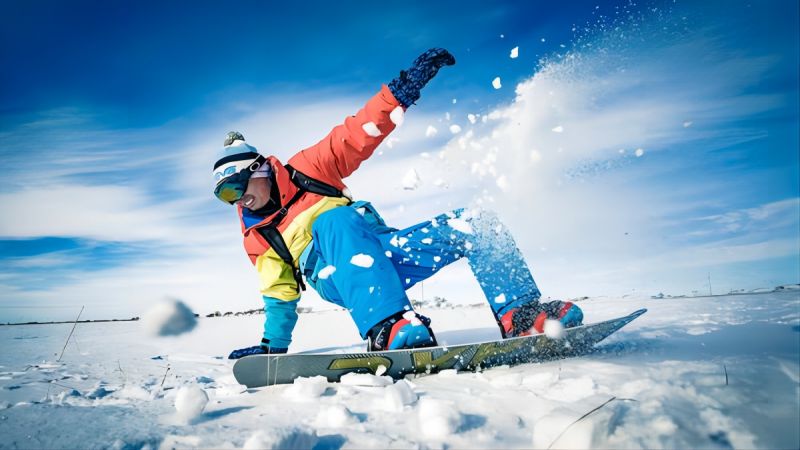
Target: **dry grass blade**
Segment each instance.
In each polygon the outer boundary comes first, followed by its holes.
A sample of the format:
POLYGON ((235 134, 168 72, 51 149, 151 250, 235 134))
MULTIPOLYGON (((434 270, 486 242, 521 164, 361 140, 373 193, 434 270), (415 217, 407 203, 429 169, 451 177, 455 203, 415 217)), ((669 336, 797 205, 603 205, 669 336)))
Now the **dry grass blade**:
POLYGON ((72 336, 77 325, 79 319, 83 311, 85 306, 82 306, 81 310, 76 318, 70 333, 69 334, 67 339, 62 350, 61 354, 57 360, 57 362, 60 362, 64 354, 66 348, 72 336))

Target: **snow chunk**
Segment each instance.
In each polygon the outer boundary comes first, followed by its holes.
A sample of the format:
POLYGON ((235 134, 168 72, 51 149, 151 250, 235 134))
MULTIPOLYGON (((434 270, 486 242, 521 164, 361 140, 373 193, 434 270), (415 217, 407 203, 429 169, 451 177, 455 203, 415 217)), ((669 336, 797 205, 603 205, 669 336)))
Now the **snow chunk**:
POLYGON ((435 136, 438 132, 438 130, 434 127, 431 125, 429 125, 426 130, 425 132, 425 136, 427 137, 431 137, 435 136))
POLYGON ((357 266, 365 268, 369 268, 373 265, 374 259, 370 256, 362 253, 354 255, 351 259, 350 263, 357 266))
POLYGON ((512 49, 510 53, 510 58, 515 59, 518 57, 519 51, 519 47, 517 46, 512 49))
POLYGON ((421 180, 416 170, 412 168, 405 175, 402 180, 403 189, 410 190, 415 190, 419 185, 421 180))
POLYGON ((400 237, 394 236, 390 239, 390 245, 400 248, 401 248, 408 242, 408 238, 404 237, 400 237))
POLYGON ((504 293, 501 293, 501 294, 494 298, 494 302, 497 303, 504 303, 506 302, 506 298, 504 293))
POLYGON ((492 86, 496 89, 500 89, 502 86, 500 77, 495 77, 492 82, 492 86))
POLYGON ((522 373, 514 371, 516 372, 504 373, 494 376, 490 380, 490 384, 495 388, 516 388, 521 385, 522 381, 522 373))
POLYGON ((142 319, 142 325, 147 333, 153 336, 176 336, 191 331, 196 326, 197 322, 193 312, 186 304, 179 300, 173 299, 166 299, 156 304, 143 314, 142 319))
POLYGON ((452 134, 456 134, 460 133, 462 129, 459 125, 455 124, 454 124, 450 126, 449 129, 452 134))
POLYGON ((318 272, 318 278, 323 280, 329 278, 336 271, 336 267, 332 265, 328 265, 322 269, 318 272))
POLYGON ((187 422, 191 422, 200 416, 203 412, 209 400, 207 393, 198 386, 184 386, 179 389, 176 394, 174 406, 177 411, 178 417, 187 422))
POLYGON ((315 424, 316 426, 324 428, 340 428, 359 423, 357 418, 345 405, 335 404, 321 408, 316 417, 315 424))
POLYGON ((691 127, 693 123, 692 121, 686 121, 684 122, 683 123, 683 127, 686 128, 691 127))
POLYGON ((387 258, 391 258, 392 256, 392 255, 391 251, 387 250, 386 252, 385 250, 385 255, 387 258))
POLYGON ((378 376, 366 373, 349 373, 344 375, 340 378, 340 382, 342 385, 357 386, 363 386, 382 387, 391 385, 393 382, 392 378, 388 376, 378 376))
POLYGON ((422 244, 431 245, 433 241, 433 239, 431 238, 425 238, 420 241, 422 244))
POLYGON ((404 116, 405 112, 400 105, 391 111, 390 116, 390 120, 397 126, 401 126, 404 121, 404 116))
POLYGON ((595 394, 597 389, 594 380, 588 376, 582 376, 575 378, 567 378, 557 382, 548 389, 541 393, 542 396, 551 400, 570 403, 582 400, 595 394))
POLYGON ((468 234, 472 234, 473 230, 469 223, 461 219, 454 218, 448 219, 447 224, 452 228, 463 233, 468 234))
POLYGON ((471 124, 475 124, 477 121, 477 117, 473 114, 468 114, 467 117, 469 121, 471 124))
POLYGON ((643 156, 644 152, 644 149, 640 148, 637 148, 635 151, 635 153, 636 157, 640 157, 643 156))
POLYGON ((548 337, 552 339, 561 339, 564 337, 565 333, 563 324, 558 320, 549 319, 545 321, 544 328, 544 334, 548 337))
POLYGON ((313 447, 318 443, 318 438, 315 431, 296 427, 274 427, 266 431, 258 431, 251 436, 244 444, 243 449, 280 449, 293 450, 308 449, 313 447))
POLYGON ((418 412, 419 426, 423 435, 431 439, 442 440, 449 438, 454 434, 461 424, 461 416, 456 406, 448 402, 431 398, 424 398, 419 401, 418 412))
POLYGON ((564 130, 563 126, 560 125, 553 128, 552 131, 558 133, 562 133, 564 130))
POLYGON ((584 420, 576 423, 570 426, 579 416, 569 411, 559 410, 540 418, 535 422, 532 443, 532 448, 548 448, 552 445, 553 448, 591 448, 594 424, 592 420, 584 420), (569 431, 558 437, 568 426, 569 431), (557 437, 557 441, 553 442, 557 437))
POLYGON ((377 137, 382 135, 381 131, 380 131, 375 123, 370 121, 362 125, 362 129, 370 136, 373 137, 377 137))
POLYGON ((402 412, 405 406, 414 404, 418 398, 417 394, 413 390, 410 384, 405 380, 399 380, 398 382, 386 388, 384 392, 383 405, 385 410, 392 412, 402 412))
POLYGON ((313 377, 299 377, 294 380, 293 384, 286 389, 283 394, 284 397, 295 401, 313 401, 322 395, 326 390, 328 386, 328 383, 326 378, 322 376, 315 376, 313 377))

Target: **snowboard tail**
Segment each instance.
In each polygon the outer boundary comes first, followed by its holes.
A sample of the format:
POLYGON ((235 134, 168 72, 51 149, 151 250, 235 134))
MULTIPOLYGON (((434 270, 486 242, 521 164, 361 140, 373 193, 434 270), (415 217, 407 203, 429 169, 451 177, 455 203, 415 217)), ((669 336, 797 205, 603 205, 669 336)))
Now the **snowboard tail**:
POLYGON ((426 374, 448 369, 462 370, 478 370, 497 366, 536 362, 582 354, 589 350, 596 344, 646 312, 645 308, 626 316, 594 324, 584 325, 564 330, 564 339, 552 339, 542 334, 479 343, 377 352, 336 354, 304 354, 260 355, 246 356, 236 361, 233 370, 236 381, 249 387, 256 387, 292 383, 295 378, 322 375, 330 381, 338 381, 342 375, 353 372, 376 374, 379 370, 395 379, 399 379, 409 374, 426 374))

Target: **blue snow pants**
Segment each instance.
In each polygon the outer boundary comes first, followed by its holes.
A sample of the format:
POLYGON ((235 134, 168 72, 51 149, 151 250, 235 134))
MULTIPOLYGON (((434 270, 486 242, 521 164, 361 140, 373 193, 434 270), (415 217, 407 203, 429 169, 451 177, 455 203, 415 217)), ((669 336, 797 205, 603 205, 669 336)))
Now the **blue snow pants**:
POLYGON ((362 337, 375 325, 398 312, 412 309, 405 290, 433 275, 446 266, 465 256, 483 291, 496 319, 509 309, 539 298, 540 294, 529 269, 509 232, 490 211, 475 212, 458 209, 402 230, 388 228, 368 203, 365 210, 339 206, 318 216, 312 228, 313 242, 307 259, 312 262, 306 272, 307 281, 323 299, 348 309, 362 337))

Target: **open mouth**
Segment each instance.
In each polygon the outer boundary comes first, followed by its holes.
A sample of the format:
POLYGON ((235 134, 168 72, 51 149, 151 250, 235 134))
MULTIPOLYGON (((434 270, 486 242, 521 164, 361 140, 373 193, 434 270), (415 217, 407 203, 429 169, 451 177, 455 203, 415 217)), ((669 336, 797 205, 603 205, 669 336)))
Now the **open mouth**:
POLYGON ((249 208, 254 205, 256 200, 254 196, 250 195, 245 195, 242 200, 242 205, 245 207, 249 208))

